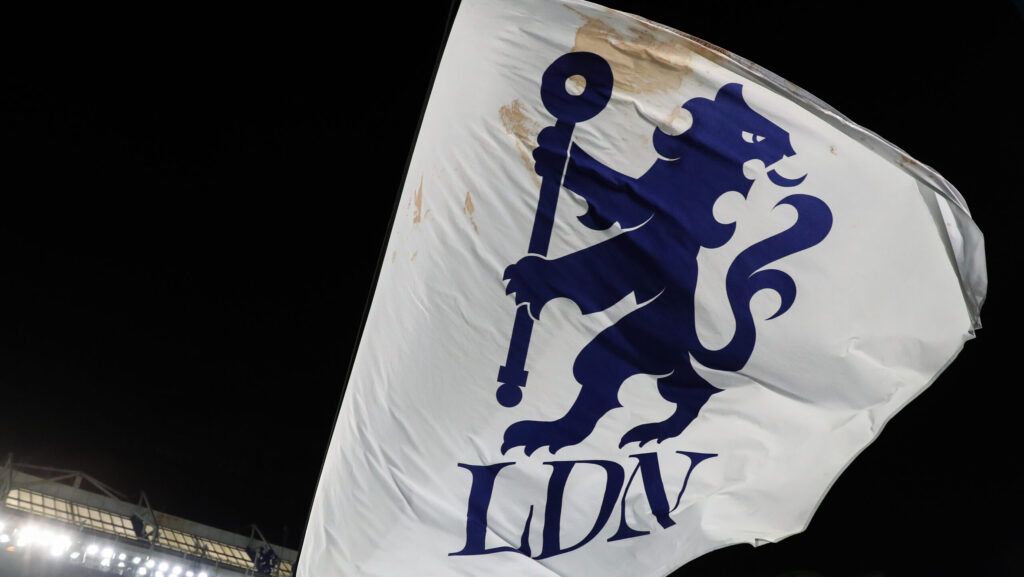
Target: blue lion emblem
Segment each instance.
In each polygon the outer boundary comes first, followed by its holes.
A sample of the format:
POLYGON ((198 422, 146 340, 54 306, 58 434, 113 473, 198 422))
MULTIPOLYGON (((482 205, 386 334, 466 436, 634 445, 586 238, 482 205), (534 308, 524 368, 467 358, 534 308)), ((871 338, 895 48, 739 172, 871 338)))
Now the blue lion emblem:
POLYGON ((747 106, 740 83, 721 87, 713 100, 695 97, 681 106, 692 115, 692 127, 677 136, 655 129, 652 144, 661 157, 639 178, 629 177, 601 164, 570 140, 573 124, 594 116, 608 102, 612 84, 611 70, 603 59, 590 53, 570 53, 548 68, 542 83, 543 102, 559 121, 539 133, 534 168, 544 178, 537 218, 549 236, 554 203, 543 194, 560 184, 585 199, 589 210, 578 220, 591 229, 605 229, 617 223, 624 231, 607 240, 560 258, 546 259, 547 241, 535 222, 530 254, 505 270, 506 290, 520 306, 510 345, 509 361, 499 374, 499 401, 507 407, 517 403, 527 374, 520 365, 528 348, 530 316, 539 320, 544 306, 554 298, 570 298, 584 315, 605 310, 632 292, 640 306, 591 340, 576 357, 572 371, 582 390, 567 414, 552 422, 520 421, 505 430, 502 452, 521 446, 527 455, 546 445, 552 453, 585 440, 605 413, 619 406, 618 391, 625 379, 638 374, 656 375, 659 394, 676 408, 665 421, 638 425, 623 436, 619 445, 667 440, 682 433, 717 389, 696 373, 690 358, 711 369, 735 371, 745 366, 757 339, 749 302, 757 291, 771 288, 782 300, 772 319, 786 313, 796 298, 796 283, 787 273, 766 267, 773 262, 821 242, 831 230, 832 214, 826 203, 815 197, 796 193, 779 201, 796 209, 799 218, 791 227, 740 252, 726 273, 726 291, 736 327, 731 341, 718 351, 705 348, 697 337, 694 303, 698 274, 697 257, 699 249, 720 247, 732 237, 736 223, 720 224, 711 213, 716 200, 724 193, 736 191, 746 197, 754 181, 743 176, 743 164, 755 158, 769 168, 768 176, 776 186, 795 187, 805 178, 786 179, 770 168, 778 161, 795 154, 787 132, 747 106), (586 91, 575 96, 565 93, 565 79, 574 75, 586 78, 586 91))

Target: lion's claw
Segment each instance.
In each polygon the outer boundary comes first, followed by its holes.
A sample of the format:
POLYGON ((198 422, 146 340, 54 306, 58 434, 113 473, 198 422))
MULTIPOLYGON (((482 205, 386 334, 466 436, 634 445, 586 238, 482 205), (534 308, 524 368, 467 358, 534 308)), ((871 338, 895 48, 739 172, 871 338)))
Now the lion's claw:
POLYGON ((649 423, 635 427, 626 433, 621 439, 619 446, 621 448, 630 443, 635 442, 639 442, 639 447, 643 447, 647 443, 653 441, 660 443, 679 434, 678 432, 674 434, 667 430, 665 423, 649 423))
POLYGON ((514 447, 523 447, 524 453, 528 456, 540 448, 546 446, 552 454, 567 446, 576 444, 582 441, 590 431, 582 434, 573 431, 563 422, 522 421, 513 424, 506 430, 501 450, 503 454, 514 447))

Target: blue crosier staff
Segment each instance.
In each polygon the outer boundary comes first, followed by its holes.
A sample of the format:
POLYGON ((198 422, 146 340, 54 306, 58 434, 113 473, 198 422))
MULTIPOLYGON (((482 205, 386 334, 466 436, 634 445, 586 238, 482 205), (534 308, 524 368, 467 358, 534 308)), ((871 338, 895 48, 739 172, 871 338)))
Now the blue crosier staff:
MULTIPOLYGON (((576 124, 591 119, 604 109, 611 96, 613 84, 613 74, 607 62, 595 53, 575 52, 562 55, 548 67, 542 76, 541 95, 543 105, 556 119, 555 125, 544 129, 538 137, 538 148, 535 152, 536 170, 542 179, 537 208, 528 250, 530 254, 545 256, 549 247, 558 197, 567 163, 572 134, 576 124), (567 84, 572 77, 581 77, 584 84, 583 91, 576 95, 568 91, 567 84)), ((497 400, 503 407, 514 407, 521 401, 528 374, 525 363, 533 328, 533 321, 526 306, 519 306, 516 313, 506 362, 498 372, 497 400)))

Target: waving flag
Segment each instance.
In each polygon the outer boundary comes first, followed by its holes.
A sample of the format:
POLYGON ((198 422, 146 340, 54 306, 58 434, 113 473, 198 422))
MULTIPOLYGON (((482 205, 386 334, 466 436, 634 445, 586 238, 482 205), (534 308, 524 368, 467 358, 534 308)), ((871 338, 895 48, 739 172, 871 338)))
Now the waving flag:
POLYGON ((729 52, 643 19, 576 0, 463 0, 433 86, 318 489, 298 566, 299 577, 334 575, 661 576, 709 551, 731 544, 773 542, 803 530, 832 482, 895 413, 929 385, 975 333, 987 284, 982 239, 960 194, 938 174, 795 86, 729 52))

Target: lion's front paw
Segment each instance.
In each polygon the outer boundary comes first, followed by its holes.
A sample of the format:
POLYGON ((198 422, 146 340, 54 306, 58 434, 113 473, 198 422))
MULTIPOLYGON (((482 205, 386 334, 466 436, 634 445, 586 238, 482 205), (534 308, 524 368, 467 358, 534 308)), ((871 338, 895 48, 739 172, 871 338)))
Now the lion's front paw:
POLYGON ((545 284, 539 269, 549 261, 534 255, 528 255, 515 264, 506 268, 503 278, 508 281, 506 287, 506 294, 515 294, 516 305, 526 304, 532 317, 538 320, 542 308, 550 299, 549 290, 545 290, 545 284))
POLYGON ((545 127, 538 135, 537 140, 538 146, 533 150, 534 168, 537 174, 543 178, 560 179, 565 166, 565 149, 563 131, 554 126, 545 127))

